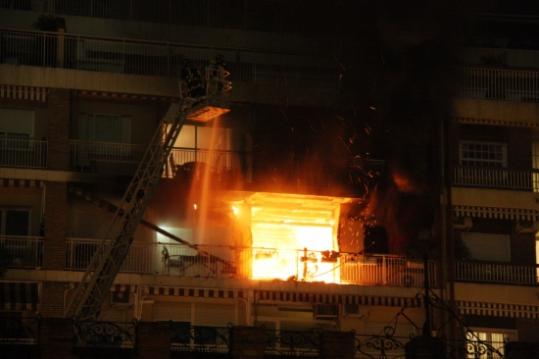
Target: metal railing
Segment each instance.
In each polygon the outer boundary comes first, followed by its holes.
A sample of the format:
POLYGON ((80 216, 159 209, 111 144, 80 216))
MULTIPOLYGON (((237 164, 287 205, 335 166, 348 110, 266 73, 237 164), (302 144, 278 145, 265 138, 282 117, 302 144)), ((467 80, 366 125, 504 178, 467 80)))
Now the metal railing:
POLYGON ((47 164, 47 141, 28 138, 15 137, 4 133, 0 135, 0 166, 9 167, 34 168, 46 168, 47 164))
MULTIPOLYGON (((186 245, 169 243, 132 244, 121 272, 173 275, 191 277, 222 278, 251 278, 253 254, 259 248, 239 248, 224 246, 198 245, 197 250, 186 245)), ((338 259, 334 258, 328 267, 330 271, 337 271, 340 275, 342 283, 360 285, 377 286, 422 287, 424 282, 424 265, 420 262, 411 261, 401 257, 377 255, 365 256, 355 256, 342 254, 338 259)), ((66 241, 66 270, 84 271, 89 264, 93 256, 100 247, 106 245, 106 241, 94 239, 77 239, 73 238, 66 241)), ((295 278, 302 279, 311 269, 324 262, 314 263, 310 257, 305 259, 303 249, 297 251, 288 251, 283 255, 288 258, 295 258, 294 268, 296 268, 295 278)), ((437 285, 435 263, 429 263, 429 273, 430 283, 433 287, 437 285)), ((284 252, 284 250, 263 248, 263 251, 284 252)), ((316 280, 316 275, 312 278, 305 276, 305 280, 316 280)), ((308 251, 311 256, 315 251, 308 251)), ((324 252, 317 253, 322 257, 324 252)))
POLYGON ((539 71, 510 69, 487 67, 462 67, 461 73, 460 93, 462 96, 487 99, 500 100, 530 102, 535 102, 539 101, 539 71))
POLYGON ((136 322, 118 322, 96 321, 83 321, 81 322, 76 322, 74 326, 75 336, 75 346, 82 348, 116 348, 131 349, 135 347, 136 339, 136 322))
POLYGON ((336 71, 330 66, 317 64, 307 65, 313 62, 313 56, 273 53, 246 49, 209 47, 189 44, 183 44, 132 39, 96 37, 50 32, 7 29, 0 29, 0 63, 52 67, 142 75, 178 77, 185 60, 189 58, 195 65, 204 66, 218 54, 229 60, 229 67, 232 81, 263 82, 267 80, 281 80, 292 81, 297 78, 301 78, 302 84, 306 81, 333 88, 337 85, 336 71), (283 63, 296 63, 296 66, 268 64, 258 64, 248 61, 242 61, 241 58, 252 58, 253 54, 259 54, 267 59, 268 55, 286 57, 283 63))
POLYGON ((518 265, 503 263, 477 262, 467 261, 458 261, 456 264, 456 280, 460 281, 464 281, 488 283, 511 284, 518 285, 537 286, 536 270, 535 266, 518 265))
POLYGON ((180 166, 192 163, 203 163, 209 166, 212 172, 221 173, 233 170, 234 169, 239 169, 241 158, 240 152, 227 150, 215 150, 199 149, 178 147, 174 147, 171 151, 170 155, 165 167, 165 177, 173 177, 175 172, 180 166))
POLYGON ((39 325, 40 317, 35 317, 22 318, 14 315, 12 316, 8 313, 4 313, 0 318, 0 345, 37 345, 39 337, 39 325))
POLYGON ((193 352, 216 353, 229 353, 230 333, 230 327, 224 327, 196 326, 191 326, 190 323, 183 322, 170 322, 170 335, 171 351, 176 352, 193 352))
POLYGON ((453 184, 456 185, 493 188, 509 189, 513 190, 532 191, 532 176, 533 172, 530 170, 513 170, 502 168, 460 167, 455 167, 453 175, 453 184))
POLYGON ((1 261, 0 267, 17 268, 34 268, 42 266, 43 254, 43 241, 41 237, 23 236, 0 236, 0 263, 1 261))
MULTIPOLYGON (((214 246, 198 246, 198 251, 186 245, 179 244, 150 243, 146 244, 133 244, 122 267, 121 272, 176 275, 191 277, 229 277, 234 276, 245 277, 245 272, 241 273, 232 263, 239 263, 231 258, 233 252, 231 248, 214 246)), ((72 238, 66 240, 66 270, 86 270, 93 256, 100 247, 107 245, 106 241, 98 239, 78 239, 72 238)))
MULTIPOLYGON (((345 283, 373 286, 417 287, 424 287, 424 264, 419 261, 412 261, 403 257, 383 255, 374 255, 362 256, 346 255, 341 257, 341 281, 345 283)), ((429 262, 427 266, 429 278, 429 283, 431 287, 437 287, 437 274, 436 267, 434 262, 429 262)))
POLYGON ((140 160, 147 146, 141 144, 119 143, 76 140, 70 140, 70 148, 71 168, 82 171, 91 171, 95 170, 97 162, 113 162, 136 163, 140 160))

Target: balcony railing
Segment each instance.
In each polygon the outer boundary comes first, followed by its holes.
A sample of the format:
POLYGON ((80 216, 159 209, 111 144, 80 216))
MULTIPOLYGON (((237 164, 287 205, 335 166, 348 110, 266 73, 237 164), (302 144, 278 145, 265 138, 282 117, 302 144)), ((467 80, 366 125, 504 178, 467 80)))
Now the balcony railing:
POLYGON ((460 167, 455 167, 453 175, 453 185, 480 187, 506 189, 526 191, 532 191, 533 187, 532 186, 532 171, 518 170, 512 170, 501 168, 460 167))
MULTIPOLYGON (((176 244, 148 243, 150 244, 136 244, 132 245, 121 270, 121 272, 177 275, 191 277, 246 277, 246 267, 242 268, 235 267, 240 261, 233 258, 234 254, 232 249, 228 247, 209 246, 198 246, 198 251, 186 245, 176 244)), ((85 270, 89 264, 97 250, 106 245, 105 240, 93 239, 72 239, 66 240, 66 270, 85 270)))
POLYGON ((5 314, 0 317, 0 345, 21 345, 25 346, 30 345, 37 345, 39 338, 39 322, 40 318, 38 317, 23 318, 9 315, 9 313, 5 314))
POLYGON ((183 165, 191 163, 203 163, 209 166, 213 173, 225 173, 234 170, 240 170, 241 157, 241 153, 237 151, 223 150, 214 150, 174 147, 171 152, 165 168, 165 177, 173 177, 176 169, 183 165))
POLYGON ((19 236, 0 236, 0 259, 1 263, 0 266, 11 268, 34 268, 42 266, 43 248, 43 241, 41 237, 19 236))
POLYGON ((460 93, 462 96, 495 100, 500 100, 530 102, 535 102, 539 101, 539 71, 497 68, 483 67, 465 67, 461 69, 461 76, 460 93))
POLYGON ((79 171, 96 171, 98 162, 128 163, 135 164, 141 159, 146 147, 146 146, 138 144, 103 142, 94 141, 70 140, 71 166, 72 168, 79 171))
MULTIPOLYGON (((154 244, 133 244, 122 267, 123 272, 147 274, 160 274, 190 277, 223 278, 250 278, 253 248, 235 248, 227 246, 211 246, 203 245, 197 246, 198 251, 186 245, 174 244, 152 243, 154 244)), ((341 254, 338 259, 334 258, 333 270, 339 271, 342 283, 359 285, 378 286, 422 287, 424 279, 424 267, 422 263, 407 260, 401 257, 387 256, 357 256, 341 254)), ((106 244, 103 240, 87 239, 68 239, 66 253, 66 270, 84 271, 89 264, 97 250, 106 244)), ((308 272, 310 268, 304 268, 311 262, 302 259, 305 251, 294 251, 293 255, 285 254, 288 258, 297 258, 294 267, 298 269, 295 278, 303 278, 304 272, 308 272)), ((430 286, 436 286, 436 273, 434 263, 429 263, 430 286)), ((283 250, 271 249, 273 254, 283 250)))
POLYGON ((517 265, 502 263, 473 262, 469 261, 458 261, 456 268, 456 279, 459 281, 463 281, 489 283, 507 284, 531 286, 537 286, 536 269, 534 266, 517 265))
MULTIPOLYGON (((412 261, 406 258, 398 256, 378 255, 361 256, 345 255, 341 257, 341 281, 351 284, 357 284, 373 286, 417 287, 424 287, 424 265, 422 262, 412 261)), ((431 287, 437 286, 437 275, 435 263, 429 261, 428 266, 429 283, 431 287)))
POLYGON ((7 167, 32 168, 46 168, 47 164, 47 140, 39 140, 21 137, 14 137, 5 133, 0 135, 0 166, 7 167))
POLYGON ((205 65, 218 53, 228 59, 236 59, 229 66, 233 81, 260 82, 266 80, 293 80, 299 76, 303 82, 312 82, 336 89, 337 79, 336 72, 330 66, 318 64, 315 57, 294 54, 274 53, 248 49, 208 47, 175 43, 148 41, 133 39, 94 37, 50 32, 0 29, 0 63, 64 68, 94 71, 144 75, 175 77, 179 76, 184 59, 189 59, 198 65, 205 65), (250 58, 258 54, 266 58, 270 56, 286 58, 283 63, 296 63, 298 66, 264 65, 241 60, 243 58, 250 58), (313 64, 310 68, 308 64, 313 64))

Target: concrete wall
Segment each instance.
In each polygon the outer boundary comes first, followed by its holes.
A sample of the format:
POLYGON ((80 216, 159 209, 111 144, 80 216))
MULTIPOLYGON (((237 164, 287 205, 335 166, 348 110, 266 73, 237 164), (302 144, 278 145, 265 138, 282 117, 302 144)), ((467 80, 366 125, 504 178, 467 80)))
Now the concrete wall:
POLYGON ((68 220, 67 222, 69 209, 67 199, 67 183, 46 182, 45 185, 45 203, 44 226, 44 248, 43 265, 45 268, 63 270, 65 267, 65 238, 67 231, 68 220))

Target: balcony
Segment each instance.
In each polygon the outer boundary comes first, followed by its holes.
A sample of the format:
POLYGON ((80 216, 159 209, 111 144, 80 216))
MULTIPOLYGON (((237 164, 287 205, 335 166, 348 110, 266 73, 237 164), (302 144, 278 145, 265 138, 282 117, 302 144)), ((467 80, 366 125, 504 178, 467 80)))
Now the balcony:
POLYGON ((83 172, 101 172, 103 171, 117 173, 129 173, 133 171, 145 152, 147 146, 140 144, 118 143, 93 141, 71 140, 70 145, 71 168, 76 171, 83 172))
POLYGON ((528 102, 539 102, 539 71, 510 69, 487 67, 465 67, 461 69, 460 96, 498 101, 528 102))
POLYGON ((1 262, 0 267, 13 268, 38 268, 42 266, 43 250, 43 240, 41 237, 21 236, 0 236, 0 258, 1 262))
POLYGON ((460 186, 478 187, 489 188, 506 189, 520 191, 532 191, 536 183, 536 175, 530 170, 512 170, 503 168, 469 167, 464 167, 460 166, 453 169, 453 185, 460 186))
POLYGON ((0 166, 5 167, 28 168, 33 168, 38 169, 47 167, 47 140, 39 140, 23 137, 9 135, 0 133, 0 166))
MULTIPOLYGON (((0 63, 7 64, 82 70, 96 72, 102 72, 176 78, 180 76, 183 61, 190 58, 196 66, 205 66, 218 53, 230 62, 228 66, 231 73, 231 80, 237 83, 266 84, 286 83, 287 86, 300 84, 307 90, 312 87, 329 91, 324 92, 335 94, 337 89, 337 76, 333 67, 321 57, 282 53, 272 53, 250 49, 209 47, 166 42, 158 42, 133 39, 96 37, 49 32, 0 29, 2 44, 0 48, 0 63), (283 65, 274 63, 261 64, 253 62, 252 58, 269 59, 279 59, 283 65)), ((238 89, 242 93, 250 89, 238 89)))
MULTIPOLYGON (((144 154, 147 146, 142 144, 119 143, 75 140, 70 140, 70 163, 71 169, 78 172, 99 173, 129 174, 133 172, 144 154)), ((223 150, 214 150, 173 147, 167 161, 163 175, 166 178, 172 178, 181 166, 194 163, 203 163, 210 166, 211 173, 225 175, 241 170, 242 153, 237 151, 223 150)))
POLYGON ((504 284, 530 286, 537 286, 536 266, 517 265, 505 263, 458 261, 456 264, 456 280, 459 281, 485 283, 504 284))
MULTIPOLYGON (((211 173, 224 175, 242 171, 242 162, 248 154, 237 151, 223 150, 214 150, 174 147, 171 151, 169 158, 165 166, 164 176, 167 178, 172 178, 180 166, 196 163, 204 163, 210 166, 211 173)), ((243 168, 244 171, 249 171, 249 168, 243 168)), ((246 163, 244 167, 248 167, 246 163)))
MULTIPOLYGON (((185 277, 212 278, 229 278, 246 279, 251 277, 253 258, 262 253, 279 253, 283 250, 267 248, 235 248, 227 246, 210 246, 204 245, 190 246, 179 244, 150 243, 132 245, 121 270, 123 273, 158 274, 185 277)), ((422 263, 408 260, 402 257, 378 255, 362 256, 342 254, 338 257, 328 258, 333 270, 338 271, 341 283, 346 284, 372 286, 422 287, 424 279, 424 267, 422 263)), ((89 264, 97 250, 105 247, 105 241, 96 239, 81 239, 73 238, 66 241, 66 270, 84 271, 89 264)), ((318 281, 314 278, 305 277, 305 273, 309 273, 316 264, 305 256, 304 251, 293 251, 293 253, 280 253, 283 257, 294 258, 293 266, 297 269, 294 278, 303 278, 308 281, 318 281)), ((436 287, 435 264, 429 263, 430 285, 436 287)))

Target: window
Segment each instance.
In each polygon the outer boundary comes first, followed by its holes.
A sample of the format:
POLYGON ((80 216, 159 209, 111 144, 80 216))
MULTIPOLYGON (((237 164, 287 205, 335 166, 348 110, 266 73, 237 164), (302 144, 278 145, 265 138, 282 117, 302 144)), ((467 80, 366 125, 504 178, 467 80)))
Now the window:
POLYGON ((114 114, 94 114, 81 114, 78 119, 77 128, 77 134, 79 139, 84 140, 102 142, 125 143, 131 143, 131 117, 114 114))
POLYGON ((5 209, 0 209, 0 234, 8 236, 25 236, 29 235, 30 216, 30 212, 26 209, 7 209, 3 208, 5 209))
POLYGON ((191 162, 203 162, 209 164, 216 169, 230 169, 232 165, 232 156, 230 152, 232 149, 232 129, 221 127, 214 128, 207 126, 184 125, 175 143, 175 148, 172 152, 172 157, 175 165, 181 165, 191 162))
POLYGON ((510 236, 505 234, 499 234, 475 232, 461 232, 462 240, 472 259, 484 261, 505 262, 509 262, 511 259, 511 253, 510 236))
POLYGON ((507 167, 507 145, 503 143, 487 142, 480 142, 462 141, 460 144, 459 151, 460 165, 464 166, 479 167, 491 167, 500 168, 507 167))
POLYGON ((499 331, 501 332, 486 330, 480 330, 468 332, 466 336, 467 341, 466 348, 467 355, 466 358, 471 359, 500 359, 504 357, 504 344, 514 337, 513 333, 499 331))
POLYGON ((114 114, 101 114, 94 113, 90 114, 82 114, 78 117, 76 125, 76 132, 79 140, 81 140, 77 145, 75 153, 74 162, 75 166, 80 169, 93 168, 95 161, 127 161, 132 160, 131 133, 131 117, 114 114))
POLYGON ((0 109, 0 133, 5 136, 9 136, 11 138, 21 138, 21 136, 27 139, 33 137, 34 133, 35 111, 9 109, 0 109))

